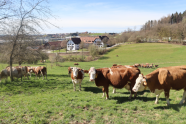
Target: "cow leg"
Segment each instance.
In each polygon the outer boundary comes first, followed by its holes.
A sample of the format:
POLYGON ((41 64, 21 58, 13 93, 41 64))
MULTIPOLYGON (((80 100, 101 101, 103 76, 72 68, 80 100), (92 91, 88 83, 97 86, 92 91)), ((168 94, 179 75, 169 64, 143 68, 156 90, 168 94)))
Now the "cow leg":
POLYGON ((167 90, 164 90, 165 97, 167 102, 167 106, 170 105, 169 96, 170 89, 165 89, 167 90))
POLYGON ((47 79, 47 73, 46 72, 44 73, 45 79, 47 79))
MULTIPOLYGON (((130 82, 129 87, 130 85, 130 95, 128 99, 131 99, 134 93, 135 93, 135 96, 134 96, 136 99, 137 93, 133 92, 132 88, 133 86, 132 87, 130 82)), ((133 84, 135 84, 134 82, 133 84)))
POLYGON ((79 83, 79 91, 81 91, 81 80, 79 83))
POLYGON ((114 88, 113 87, 113 92, 111 93, 116 93, 116 89, 114 88))
POLYGON ((76 86, 74 82, 75 81, 72 81, 74 89, 75 92, 76 90, 76 86))
POLYGON ((107 92, 106 93, 106 99, 109 99, 108 91, 108 87, 103 87, 105 88, 102 88, 103 93, 107 92))
POLYGON ((184 88, 184 91, 182 99, 179 104, 183 104, 183 103, 185 100, 186 94, 186 90, 184 88))
POLYGON ((155 93, 156 97, 155 104, 158 104, 160 93, 164 90, 157 90, 156 88, 155 93))
POLYGON ((102 88, 103 94, 102 98, 103 97, 105 97, 105 92, 104 88, 102 88))

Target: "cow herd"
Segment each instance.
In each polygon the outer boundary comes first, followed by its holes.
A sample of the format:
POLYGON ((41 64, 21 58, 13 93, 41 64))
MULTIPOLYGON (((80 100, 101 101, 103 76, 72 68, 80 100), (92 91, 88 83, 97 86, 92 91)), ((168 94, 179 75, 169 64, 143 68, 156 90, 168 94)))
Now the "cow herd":
MULTIPOLYGON (((31 73, 34 73, 36 77, 37 80, 37 76, 43 75, 41 76, 43 76, 43 80, 45 75, 47 79, 47 71, 46 67, 42 66, 33 67, 27 66, 14 66, 16 67, 12 67, 12 75, 13 78, 17 78, 18 81, 18 77, 19 79, 20 77, 22 82, 22 78, 24 75, 24 79, 26 75, 29 80, 28 74, 29 75, 30 75, 31 78, 31 73)), ((7 79, 9 75, 10 77, 11 73, 10 74, 11 70, 10 66, 7 66, 6 68, 1 71, 0 76, 0 82, 1 80, 1 79, 5 78, 7 81, 7 79)))
POLYGON ((69 74, 71 74, 72 82, 74 86, 74 90, 76 90, 75 85, 79 83, 79 90, 81 90, 81 83, 84 77, 84 73, 90 74, 89 75, 89 81, 94 81, 97 87, 101 87, 103 92, 103 96, 104 98, 106 92, 106 99, 110 98, 109 97, 108 91, 108 87, 111 86, 113 87, 113 93, 115 92, 115 88, 118 89, 125 88, 131 92, 129 98, 130 100, 133 94, 135 98, 137 94, 137 92, 145 90, 149 90, 153 93, 155 93, 156 97, 155 104, 157 104, 159 99, 160 93, 164 92, 166 100, 168 105, 170 104, 169 99, 169 95, 170 89, 179 90, 184 89, 184 91, 182 99, 179 104, 184 104, 186 97, 186 66, 175 66, 158 68, 152 72, 146 75, 141 74, 140 69, 137 67, 133 66, 115 65, 111 66, 113 67, 107 68, 102 68, 96 69, 95 67, 91 67, 89 70, 85 70, 75 67, 69 67, 68 70, 69 74))
POLYGON ((155 68, 159 66, 160 65, 154 65, 153 63, 151 64, 147 63, 145 64, 134 64, 133 66, 137 67, 146 68, 151 68, 155 67, 155 68))

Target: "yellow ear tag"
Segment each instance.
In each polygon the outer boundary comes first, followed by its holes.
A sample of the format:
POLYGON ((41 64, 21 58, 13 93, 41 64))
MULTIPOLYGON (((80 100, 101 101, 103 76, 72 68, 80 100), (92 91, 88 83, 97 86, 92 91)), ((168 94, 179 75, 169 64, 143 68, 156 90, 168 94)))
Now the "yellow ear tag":
POLYGON ((98 74, 97 73, 95 78, 97 78, 98 74))

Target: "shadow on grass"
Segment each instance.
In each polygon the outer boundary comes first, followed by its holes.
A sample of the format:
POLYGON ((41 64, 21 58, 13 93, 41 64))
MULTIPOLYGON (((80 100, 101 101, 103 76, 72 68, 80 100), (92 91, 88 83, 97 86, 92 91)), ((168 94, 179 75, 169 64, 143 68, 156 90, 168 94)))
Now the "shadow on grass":
MULTIPOLYGON (((142 95, 146 92, 150 93, 150 91, 148 90, 144 90, 146 91, 137 92, 137 95, 142 95)), ((126 92, 122 92, 121 94, 130 94, 130 91, 126 92)))
POLYGON ((84 91, 89 92, 98 93, 102 93, 102 89, 95 87, 83 87, 84 89, 84 91))
MULTIPOLYGON (((132 99, 128 99, 128 97, 111 97, 111 99, 117 100, 117 104, 121 104, 128 101, 139 100, 143 101, 144 102, 151 101, 155 101, 156 98, 154 96, 153 98, 149 97, 139 97, 137 96, 136 98, 132 97, 132 99)), ((159 100, 165 100, 165 98, 159 98, 159 100)), ((170 101, 171 101, 171 100, 170 99, 170 101)))
MULTIPOLYGON (((154 107, 154 109, 158 109, 163 110, 168 109, 172 109, 178 112, 180 111, 181 107, 185 107, 186 105, 186 103, 185 103, 181 105, 179 104, 171 104, 168 106, 162 106, 154 107)), ((165 101, 166 103, 166 100, 165 101)))

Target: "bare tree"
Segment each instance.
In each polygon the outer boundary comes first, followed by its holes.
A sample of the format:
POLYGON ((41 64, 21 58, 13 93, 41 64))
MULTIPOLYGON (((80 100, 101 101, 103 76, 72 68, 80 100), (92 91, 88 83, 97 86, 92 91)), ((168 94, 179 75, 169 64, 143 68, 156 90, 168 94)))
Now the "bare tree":
POLYGON ((55 49, 55 45, 51 45, 50 49, 53 50, 53 53, 55 49))
MULTIPOLYGON (((5 16, 10 18, 4 18, 0 17, 2 19, 1 21, 2 25, 0 25, 1 32, 0 33, 6 35, 6 40, 10 46, 10 51, 5 51, 9 57, 10 71, 11 82, 13 80, 12 75, 12 64, 15 59, 21 52, 23 47, 19 44, 24 44, 34 35, 40 34, 39 33, 40 28, 42 30, 43 24, 46 25, 50 24, 53 25, 51 23, 47 21, 48 19, 51 15, 50 9, 46 6, 45 2, 47 2, 47 0, 22 0, 14 2, 16 1, 11 2, 11 7, 12 5, 13 9, 7 9, 7 12, 2 14, 6 15, 7 13, 7 16, 5 16)), ((8 0, 10 1, 12 0, 8 0)))
POLYGON ((62 41, 61 43, 61 47, 66 50, 66 54, 67 52, 67 41, 62 41))

